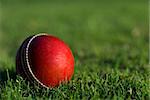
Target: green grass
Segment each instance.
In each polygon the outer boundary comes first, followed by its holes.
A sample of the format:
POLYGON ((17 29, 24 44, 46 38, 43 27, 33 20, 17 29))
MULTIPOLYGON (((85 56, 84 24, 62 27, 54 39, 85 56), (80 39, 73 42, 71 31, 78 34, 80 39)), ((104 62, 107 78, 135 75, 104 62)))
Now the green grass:
POLYGON ((31 0, 29 4, 27 0, 24 3, 17 0, 12 1, 10 0, 1 0, 1 13, 0 48, 0 99, 6 100, 39 99, 55 99, 53 100, 64 99, 74 100, 83 99, 90 99, 94 100, 101 99, 150 99, 150 79, 148 52, 149 41, 148 34, 148 1, 144 0, 132 1, 129 0, 125 1, 100 1, 96 0, 92 1, 66 1, 48 1, 44 2, 31 0), (47 32, 56 36, 64 40, 71 48, 75 57, 75 71, 72 80, 67 84, 63 84, 57 88, 49 89, 44 89, 37 86, 30 85, 30 83, 26 82, 16 74, 15 67, 15 58, 17 50, 24 39, 30 35, 39 33, 40 32, 47 32))

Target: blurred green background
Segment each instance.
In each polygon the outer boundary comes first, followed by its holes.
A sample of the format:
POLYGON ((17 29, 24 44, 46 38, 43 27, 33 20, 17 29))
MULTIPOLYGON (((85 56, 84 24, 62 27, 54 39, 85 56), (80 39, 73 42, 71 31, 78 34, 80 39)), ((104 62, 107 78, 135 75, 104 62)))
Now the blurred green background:
MULTIPOLYGON (((148 48, 149 44, 148 29, 148 0, 84 0, 23 0, 0 0, 1 3, 0 8, 1 12, 0 17, 0 70, 3 71, 9 70, 15 72, 15 58, 17 50, 21 44, 24 39, 31 35, 40 33, 44 32, 55 35, 65 41, 69 45, 73 52, 76 60, 75 71, 75 76, 82 74, 82 71, 88 73, 98 73, 100 72, 109 73, 113 70, 117 71, 121 73, 129 75, 135 72, 142 74, 145 79, 144 83, 148 82, 148 76, 149 72, 148 67, 148 48)), ((2 72, 0 79, 4 80, 2 76, 2 72)), ((144 93, 148 95, 148 92, 144 93)), ((134 82, 139 82, 138 80, 134 82)), ((149 91, 145 89, 145 91, 149 91)))

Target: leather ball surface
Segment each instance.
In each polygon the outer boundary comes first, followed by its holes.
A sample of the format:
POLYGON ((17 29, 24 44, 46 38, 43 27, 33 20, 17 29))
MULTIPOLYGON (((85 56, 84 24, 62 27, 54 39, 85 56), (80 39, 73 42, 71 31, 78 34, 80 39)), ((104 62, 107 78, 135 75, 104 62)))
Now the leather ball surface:
POLYGON ((16 59, 16 67, 17 73, 28 80, 33 82, 34 81, 41 85, 45 87, 54 87, 59 85, 60 83, 65 82, 70 80, 74 72, 74 58, 72 53, 68 45, 58 38, 51 35, 45 34, 40 34, 32 36, 31 36, 26 39, 22 44, 19 50, 18 51, 16 59))

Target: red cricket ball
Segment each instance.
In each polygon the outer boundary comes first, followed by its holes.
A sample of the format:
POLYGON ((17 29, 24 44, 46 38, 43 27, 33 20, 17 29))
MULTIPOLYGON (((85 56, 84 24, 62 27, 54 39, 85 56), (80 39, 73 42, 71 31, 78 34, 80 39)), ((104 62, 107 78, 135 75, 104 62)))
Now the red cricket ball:
POLYGON ((22 44, 17 53, 16 60, 16 70, 19 75, 31 82, 39 84, 44 87, 48 88, 49 87, 54 87, 59 85, 60 83, 65 82, 70 80, 74 72, 74 58, 72 53, 69 47, 63 41, 56 37, 46 34, 43 33, 28 37, 22 44))

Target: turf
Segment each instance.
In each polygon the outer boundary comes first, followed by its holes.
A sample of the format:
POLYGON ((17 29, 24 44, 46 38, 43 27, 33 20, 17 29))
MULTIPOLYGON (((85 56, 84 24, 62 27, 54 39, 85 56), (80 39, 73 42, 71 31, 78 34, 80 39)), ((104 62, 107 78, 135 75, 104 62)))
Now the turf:
POLYGON ((74 100, 83 99, 90 99, 94 100, 101 99, 149 99, 150 89, 149 79, 150 75, 149 70, 149 59, 148 48, 149 44, 148 25, 148 1, 144 0, 129 1, 131 0, 121 1, 117 0, 113 1, 101 0, 87 1, 83 0, 71 1, 66 0, 62 1, 59 0, 55 1, 52 0, 43 2, 39 0, 25 0, 22 2, 19 0, 1 0, 1 10, 0 17, 1 15, 0 46, 0 99, 6 100, 39 99, 55 99, 53 100, 64 99, 74 100), (72 80, 67 84, 63 84, 57 88, 45 89, 35 85, 31 85, 16 74, 15 67, 15 58, 17 50, 24 39, 30 35, 36 34, 40 32, 45 32, 57 36, 65 41, 71 48, 75 57, 75 71, 72 80))

